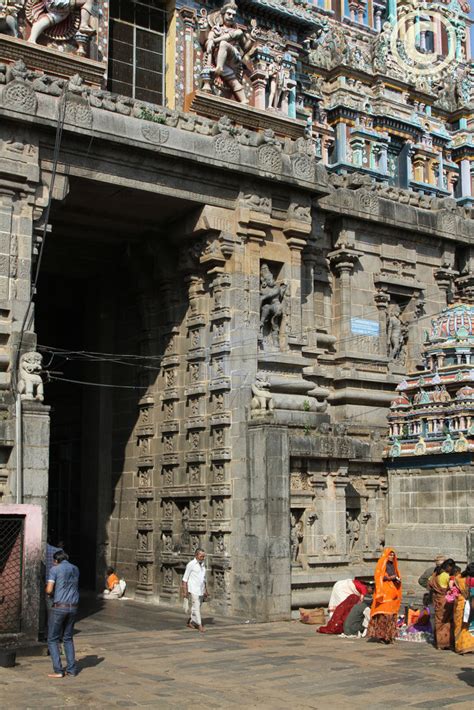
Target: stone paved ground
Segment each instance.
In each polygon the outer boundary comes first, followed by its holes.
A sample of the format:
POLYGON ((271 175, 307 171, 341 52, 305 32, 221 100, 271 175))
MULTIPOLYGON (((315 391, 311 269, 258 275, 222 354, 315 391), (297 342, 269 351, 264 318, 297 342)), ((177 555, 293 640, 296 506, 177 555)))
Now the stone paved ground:
POLYGON ((80 671, 77 677, 56 681, 46 678, 51 663, 47 657, 20 657, 14 670, 0 669, 0 708, 78 708, 133 707, 210 709, 214 708, 329 709, 345 707, 379 709, 410 707, 474 709, 474 656, 460 657, 452 653, 438 651, 424 644, 400 642, 389 648, 361 640, 353 640, 317 635, 312 627, 295 622, 264 624, 241 624, 230 621, 210 623, 204 635, 183 627, 183 616, 173 610, 125 602, 109 602, 105 609, 93 611, 77 624, 76 647, 80 671))

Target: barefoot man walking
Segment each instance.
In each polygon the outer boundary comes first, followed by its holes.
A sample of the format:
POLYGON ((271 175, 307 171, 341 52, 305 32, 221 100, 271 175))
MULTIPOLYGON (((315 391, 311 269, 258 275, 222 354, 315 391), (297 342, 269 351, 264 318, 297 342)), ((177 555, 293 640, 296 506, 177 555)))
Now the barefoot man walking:
POLYGON ((204 631, 201 616, 201 603, 207 597, 206 576, 206 569, 204 564, 205 556, 205 551, 201 548, 197 548, 195 552, 195 557, 187 564, 185 572, 182 579, 182 586, 184 597, 190 596, 191 600, 191 615, 186 625, 190 628, 199 629, 200 633, 204 631))

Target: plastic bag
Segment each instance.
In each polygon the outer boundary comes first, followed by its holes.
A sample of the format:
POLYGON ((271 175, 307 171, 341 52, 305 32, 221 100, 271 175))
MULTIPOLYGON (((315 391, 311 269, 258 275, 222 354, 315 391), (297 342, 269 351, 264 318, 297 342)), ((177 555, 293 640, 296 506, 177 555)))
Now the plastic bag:
POLYGON ((463 620, 464 624, 469 622, 471 607, 470 600, 466 600, 465 602, 463 616, 463 620))
POLYGON ((189 614, 189 600, 187 596, 183 599, 183 609, 185 613, 185 614, 189 614))

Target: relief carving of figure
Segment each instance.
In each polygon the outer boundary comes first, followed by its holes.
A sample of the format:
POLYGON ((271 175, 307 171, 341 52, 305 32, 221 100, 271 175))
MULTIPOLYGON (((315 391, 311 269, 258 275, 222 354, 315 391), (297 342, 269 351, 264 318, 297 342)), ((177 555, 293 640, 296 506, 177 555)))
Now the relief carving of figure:
POLYGON ((224 517, 224 501, 221 499, 216 499, 214 506, 215 504, 214 515, 215 519, 223 519, 224 517))
POLYGON ((70 20, 76 10, 80 11, 80 24, 78 30, 81 34, 91 36, 96 33, 90 23, 91 17, 94 13, 94 8, 95 0, 27 0, 26 7, 26 15, 31 24, 31 28, 29 41, 36 44, 43 33, 70 20))
POLYGON ((23 7, 24 3, 16 0, 2 0, 0 3, 0 33, 6 34, 18 38, 20 37, 18 27, 18 13, 23 7))
POLYGON ((269 90, 268 107, 276 110, 281 109, 287 109, 288 96, 290 91, 296 86, 296 81, 292 78, 290 68, 283 65, 281 59, 271 63, 269 67, 269 90))
POLYGON ((394 304, 389 311, 387 318, 387 352, 388 356, 392 361, 400 357, 400 356, 407 337, 407 327, 401 320, 400 308, 398 304, 394 304))
POLYGON ((348 540, 348 544, 349 552, 351 553, 356 545, 359 539, 360 533, 360 523, 357 514, 347 510, 346 515, 346 529, 348 540))
POLYGON ((42 402, 44 398, 43 382, 40 374, 42 370, 42 357, 40 353, 34 352, 23 353, 20 360, 18 390, 22 399, 29 400, 36 400, 42 402))
POLYGON ((283 311, 283 301, 287 288, 287 284, 283 280, 280 284, 276 284, 276 281, 267 264, 262 264, 260 271, 260 339, 263 340, 266 329, 274 345, 278 347, 281 322, 283 311))
POLYGON ((236 18, 237 7, 233 0, 228 0, 219 11, 213 12, 209 17, 204 9, 199 19, 200 33, 200 42, 204 49, 204 66, 211 69, 211 74, 214 79, 220 77, 238 101, 244 104, 248 103, 241 80, 246 56, 253 46, 253 41, 248 33, 236 26, 235 16, 236 18))
POLYGON ((220 555, 222 555, 226 553, 226 548, 224 536, 221 534, 215 537, 215 552, 220 555))
POLYGON ((300 547, 302 543, 304 535, 303 530, 303 525, 302 521, 297 521, 295 515, 292 513, 290 521, 290 538, 291 560, 292 561, 296 562, 298 558, 300 547))

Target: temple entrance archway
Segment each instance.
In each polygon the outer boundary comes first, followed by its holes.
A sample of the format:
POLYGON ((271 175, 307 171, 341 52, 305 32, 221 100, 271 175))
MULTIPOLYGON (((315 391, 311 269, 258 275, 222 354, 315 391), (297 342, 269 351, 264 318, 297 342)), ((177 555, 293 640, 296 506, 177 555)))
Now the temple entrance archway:
POLYGON ((178 257, 172 221, 196 207, 196 203, 71 177, 67 199, 53 205, 50 218, 52 230, 47 237, 40 273, 35 315, 38 346, 51 379, 46 386, 45 403, 51 406, 51 434, 48 506, 48 532, 53 544, 62 541, 71 557, 80 567, 82 586, 93 588, 101 585, 106 564, 120 564, 123 576, 136 576, 135 552, 137 543, 134 525, 136 502, 132 497, 131 473, 127 468, 131 453, 131 438, 139 411, 138 404, 147 386, 159 374, 162 344, 155 332, 163 302, 164 283, 156 264, 169 265, 169 277, 176 291, 176 318, 180 317, 181 277, 172 271, 178 257))

